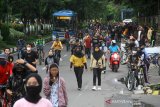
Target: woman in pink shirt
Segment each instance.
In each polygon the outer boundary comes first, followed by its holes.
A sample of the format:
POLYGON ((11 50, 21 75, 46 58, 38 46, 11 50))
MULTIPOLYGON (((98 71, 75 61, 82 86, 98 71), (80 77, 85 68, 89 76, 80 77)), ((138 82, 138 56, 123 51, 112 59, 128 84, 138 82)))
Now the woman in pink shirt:
POLYGON ((30 74, 26 79, 26 83, 25 85, 26 87, 26 91, 27 93, 25 97, 15 102, 16 103, 12 106, 15 107, 53 107, 51 102, 50 101, 46 99, 41 97, 40 94, 40 93, 42 89, 42 81, 41 77, 37 74, 35 73, 30 74))
POLYGON ((49 76, 44 79, 44 93, 49 100, 50 100, 53 105, 53 107, 67 107, 68 101, 67 93, 66 91, 65 82, 63 78, 59 76, 59 70, 58 65, 54 63, 55 64, 51 64, 49 70, 49 76))

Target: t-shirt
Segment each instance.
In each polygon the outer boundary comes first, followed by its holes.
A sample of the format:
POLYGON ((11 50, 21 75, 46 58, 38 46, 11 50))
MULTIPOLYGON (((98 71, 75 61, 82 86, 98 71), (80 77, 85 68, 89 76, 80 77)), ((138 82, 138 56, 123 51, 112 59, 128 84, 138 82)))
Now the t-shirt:
POLYGON ((85 47, 87 48, 91 48, 91 38, 89 37, 88 36, 85 40, 85 47))
POLYGON ((4 66, 1 66, 0 64, 0 85, 2 85, 6 84, 8 79, 10 75, 10 71, 12 70, 12 65, 7 62, 8 63, 4 66))
POLYGON ((38 103, 35 104, 27 101, 27 100, 23 98, 19 100, 15 102, 16 103, 12 106, 15 107, 53 107, 51 102, 47 99, 43 98, 40 99, 38 103))
POLYGON ((30 53, 25 52, 22 56, 22 59, 24 59, 29 63, 34 66, 36 66, 31 62, 33 62, 37 61, 35 60, 38 59, 38 56, 36 52, 35 51, 31 51, 30 53))
POLYGON ((109 49, 111 53, 118 52, 118 48, 120 48, 116 45, 114 46, 110 46, 109 49))

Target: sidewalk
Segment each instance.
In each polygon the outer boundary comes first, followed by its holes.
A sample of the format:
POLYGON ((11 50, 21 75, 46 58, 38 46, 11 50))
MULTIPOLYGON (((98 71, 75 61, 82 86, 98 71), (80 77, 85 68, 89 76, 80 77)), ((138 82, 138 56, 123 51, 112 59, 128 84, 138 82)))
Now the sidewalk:
POLYGON ((150 65, 149 74, 149 81, 151 84, 155 84, 160 83, 160 77, 158 73, 159 68, 152 64, 150 65))

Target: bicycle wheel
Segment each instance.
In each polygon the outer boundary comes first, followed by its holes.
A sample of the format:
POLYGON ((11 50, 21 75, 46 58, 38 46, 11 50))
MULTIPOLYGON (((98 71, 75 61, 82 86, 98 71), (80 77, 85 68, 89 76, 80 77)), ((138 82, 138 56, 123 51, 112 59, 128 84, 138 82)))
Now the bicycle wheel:
POLYGON ((132 91, 134 89, 135 83, 135 79, 133 71, 132 70, 132 74, 131 72, 129 76, 128 75, 127 83, 127 87, 129 91, 132 91))
POLYGON ((41 53, 42 53, 39 49, 39 65, 43 64, 42 63, 42 57, 41 53))
POLYGON ((144 68, 142 67, 141 66, 138 76, 139 74, 139 81, 140 85, 144 86, 145 84, 144 72, 144 68))

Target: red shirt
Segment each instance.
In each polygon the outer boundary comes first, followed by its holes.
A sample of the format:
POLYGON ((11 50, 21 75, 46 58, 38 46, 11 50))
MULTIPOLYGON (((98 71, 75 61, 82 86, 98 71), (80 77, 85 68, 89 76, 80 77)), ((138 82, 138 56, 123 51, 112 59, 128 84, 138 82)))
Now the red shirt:
POLYGON ((91 48, 91 39, 92 38, 88 37, 84 40, 85 46, 87 48, 91 48))
POLYGON ((65 35, 65 39, 69 39, 70 37, 69 36, 69 32, 66 32, 65 35))
POLYGON ((8 79, 10 75, 10 73, 12 69, 12 65, 7 62, 8 63, 4 66, 1 66, 0 64, 0 85, 2 85, 6 84, 8 79))

